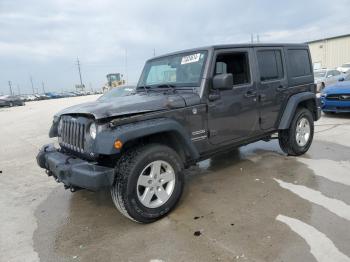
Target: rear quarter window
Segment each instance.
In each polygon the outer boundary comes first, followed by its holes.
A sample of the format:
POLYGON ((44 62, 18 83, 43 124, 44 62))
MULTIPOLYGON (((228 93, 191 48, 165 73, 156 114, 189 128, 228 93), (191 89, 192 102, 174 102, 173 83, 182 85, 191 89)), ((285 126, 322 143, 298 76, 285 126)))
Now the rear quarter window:
POLYGON ((308 50, 304 49, 290 49, 286 52, 288 53, 289 66, 290 76, 293 77, 299 77, 312 75, 311 64, 310 62, 308 50))

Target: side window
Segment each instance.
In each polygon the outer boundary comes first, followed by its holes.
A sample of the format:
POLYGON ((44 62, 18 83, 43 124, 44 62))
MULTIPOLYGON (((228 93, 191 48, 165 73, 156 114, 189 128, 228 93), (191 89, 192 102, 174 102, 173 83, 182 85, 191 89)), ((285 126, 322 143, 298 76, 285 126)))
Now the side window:
POLYGON ((230 73, 233 75, 233 79, 234 85, 240 85, 250 83, 250 74, 248 57, 248 53, 244 52, 237 52, 235 53, 223 54, 219 54, 216 59, 215 70, 215 75, 219 74, 230 73))
POLYGON ((260 74, 260 80, 263 81, 268 81, 280 79, 284 78, 282 59, 281 51, 277 50, 265 50, 263 51, 259 51, 257 52, 257 56, 260 74))
POLYGON ((289 49, 287 53, 288 53, 289 67, 291 77, 297 77, 308 76, 312 75, 311 66, 311 65, 308 52, 306 49, 289 49))

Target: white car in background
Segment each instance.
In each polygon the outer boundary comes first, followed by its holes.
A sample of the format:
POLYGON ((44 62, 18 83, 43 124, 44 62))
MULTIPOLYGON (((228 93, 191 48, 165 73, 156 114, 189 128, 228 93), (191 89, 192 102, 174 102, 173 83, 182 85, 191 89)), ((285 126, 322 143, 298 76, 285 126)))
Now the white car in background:
POLYGON ((344 75, 339 71, 335 69, 320 69, 314 71, 315 84, 317 85, 317 91, 319 92, 323 90, 326 86, 333 84, 339 81, 339 79, 344 77, 344 75))
POLYGON ((343 73, 347 73, 350 72, 349 69, 350 71, 350 62, 343 64, 342 66, 337 68, 337 70, 343 73))

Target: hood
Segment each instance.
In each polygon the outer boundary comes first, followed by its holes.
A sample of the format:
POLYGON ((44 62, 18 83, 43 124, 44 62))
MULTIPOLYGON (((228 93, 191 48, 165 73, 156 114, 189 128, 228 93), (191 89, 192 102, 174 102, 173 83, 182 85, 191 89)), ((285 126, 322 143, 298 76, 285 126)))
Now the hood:
POLYGON ((93 116, 96 120, 111 117, 134 114, 181 108, 187 106, 198 104, 200 100, 198 93, 172 94, 164 94, 160 92, 150 92, 148 93, 140 92, 135 94, 126 96, 117 97, 107 101, 98 101, 85 103, 73 106, 63 110, 55 115, 59 116, 67 114, 84 114, 93 116))
POLYGON ((350 95, 350 81, 345 81, 343 82, 339 82, 334 85, 333 85, 326 87, 323 91, 324 94, 340 94, 349 93, 350 95))

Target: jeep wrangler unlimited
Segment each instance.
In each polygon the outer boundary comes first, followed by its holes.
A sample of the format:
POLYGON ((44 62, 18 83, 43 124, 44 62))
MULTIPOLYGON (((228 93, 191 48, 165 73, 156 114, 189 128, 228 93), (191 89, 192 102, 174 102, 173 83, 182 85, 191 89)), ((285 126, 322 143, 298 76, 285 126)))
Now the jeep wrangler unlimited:
POLYGON ((313 73, 308 46, 303 44, 244 44, 214 46, 183 51, 157 57, 147 61, 135 90, 132 94, 74 106, 55 114, 49 137, 58 137, 58 149, 53 145, 45 145, 38 154, 37 161, 40 167, 46 169, 47 173, 72 191, 86 189, 94 191, 106 188, 111 190, 111 195, 115 205, 123 215, 135 221, 145 223, 152 222, 164 216, 172 210, 180 198, 184 185, 184 168, 217 153, 260 140, 267 140, 277 133, 281 149, 288 155, 297 156, 305 153, 312 143, 314 131, 314 122, 320 118, 319 102, 316 97, 313 73))

